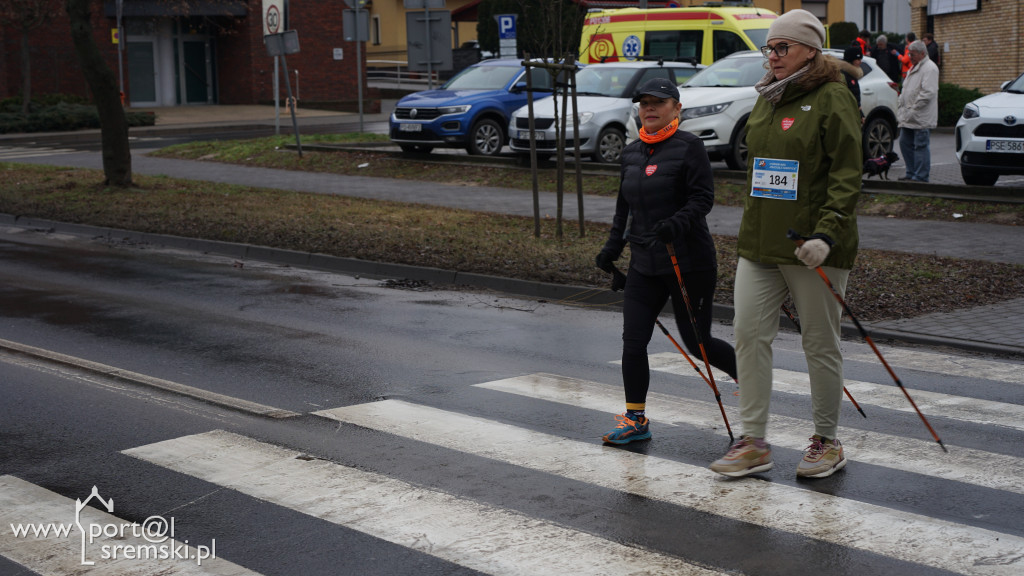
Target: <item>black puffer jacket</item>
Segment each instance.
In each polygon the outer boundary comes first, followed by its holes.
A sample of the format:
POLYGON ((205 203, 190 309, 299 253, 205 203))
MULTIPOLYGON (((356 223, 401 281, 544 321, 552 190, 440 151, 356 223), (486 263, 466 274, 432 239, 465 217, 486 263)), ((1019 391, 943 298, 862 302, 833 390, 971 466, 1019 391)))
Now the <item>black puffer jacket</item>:
POLYGON ((717 267, 715 248, 706 220, 714 202, 714 186, 711 168, 703 142, 691 133, 678 129, 671 137, 653 145, 636 140, 625 148, 621 157, 621 181, 612 228, 604 249, 617 259, 629 240, 631 249, 631 267, 646 275, 674 274, 666 247, 655 240, 651 249, 643 247, 653 236, 653 228, 660 221, 668 218, 677 234, 673 243, 681 272, 711 270, 717 267))

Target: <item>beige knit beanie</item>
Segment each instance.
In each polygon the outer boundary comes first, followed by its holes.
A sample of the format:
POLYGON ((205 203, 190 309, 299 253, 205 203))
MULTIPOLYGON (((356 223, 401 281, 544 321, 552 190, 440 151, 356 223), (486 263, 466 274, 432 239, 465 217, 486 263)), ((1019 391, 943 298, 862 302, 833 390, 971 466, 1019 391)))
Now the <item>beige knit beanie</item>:
POLYGON ((795 9, 782 14, 770 25, 767 40, 780 39, 788 40, 809 46, 816 49, 821 50, 825 39, 825 29, 819 19, 808 11, 801 9, 795 9))

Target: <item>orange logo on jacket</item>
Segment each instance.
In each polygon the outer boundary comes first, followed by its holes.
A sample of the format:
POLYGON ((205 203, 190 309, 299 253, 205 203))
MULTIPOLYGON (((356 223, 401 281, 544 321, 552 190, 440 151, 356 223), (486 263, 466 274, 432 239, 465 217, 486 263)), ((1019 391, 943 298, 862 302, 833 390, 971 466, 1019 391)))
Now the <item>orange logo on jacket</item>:
POLYGON ((787 131, 794 123, 795 119, 793 118, 784 118, 781 122, 782 130, 787 131))
POLYGON ((645 172, 647 176, 651 176, 655 173, 657 169, 657 165, 649 165, 645 167, 645 172))

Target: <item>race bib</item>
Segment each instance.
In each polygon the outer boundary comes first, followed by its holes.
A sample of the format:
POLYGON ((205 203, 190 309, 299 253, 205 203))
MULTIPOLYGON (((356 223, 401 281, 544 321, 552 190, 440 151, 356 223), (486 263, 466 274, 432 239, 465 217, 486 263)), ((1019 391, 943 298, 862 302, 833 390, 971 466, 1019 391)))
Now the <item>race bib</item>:
POLYGON ((754 158, 751 196, 771 199, 796 200, 797 196, 799 161, 764 158, 754 158))

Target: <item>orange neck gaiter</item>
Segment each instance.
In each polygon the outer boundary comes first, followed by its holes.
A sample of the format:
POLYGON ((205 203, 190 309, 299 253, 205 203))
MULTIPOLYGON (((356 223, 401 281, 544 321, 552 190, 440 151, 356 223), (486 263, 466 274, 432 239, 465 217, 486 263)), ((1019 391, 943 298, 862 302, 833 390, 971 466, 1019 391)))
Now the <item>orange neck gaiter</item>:
POLYGON ((672 120, 672 122, 653 134, 648 134, 643 127, 640 128, 639 133, 639 137, 644 143, 652 144, 660 142, 672 136, 678 128, 679 122, 678 118, 672 120))

